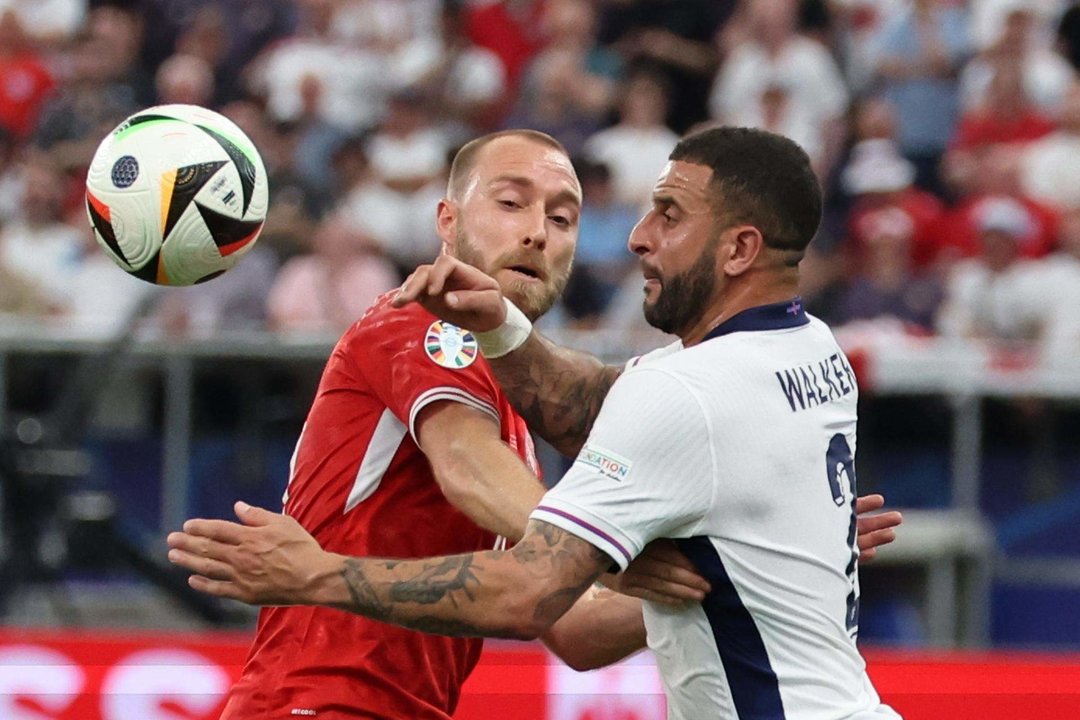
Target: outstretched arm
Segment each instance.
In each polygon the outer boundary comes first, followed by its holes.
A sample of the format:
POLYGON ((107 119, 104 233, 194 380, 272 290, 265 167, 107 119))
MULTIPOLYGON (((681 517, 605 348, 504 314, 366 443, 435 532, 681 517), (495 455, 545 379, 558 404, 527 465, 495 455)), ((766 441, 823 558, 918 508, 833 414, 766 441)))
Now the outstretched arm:
POLYGON ((419 560, 398 560, 348 557, 323 551, 314 540, 293 518, 237 503, 237 513, 244 525, 217 520, 192 520, 185 524, 185 531, 169 534, 169 560, 196 573, 189 581, 193 588, 214 595, 258 605, 325 605, 420 631, 447 635, 536 639, 566 612, 612 562, 607 555, 590 544, 550 524, 531 520, 522 540, 511 551, 491 551, 419 560))
MULTIPOLYGON (((559 347, 532 331, 525 342, 516 349, 501 357, 488 359, 500 384, 532 430, 568 456, 575 456, 586 439, 605 396, 622 369, 606 365, 592 355, 559 347)), ((411 301, 419 302, 435 315, 474 332, 487 333, 497 329, 506 321, 507 313, 502 294, 497 282, 479 270, 444 254, 434 264, 419 266, 404 283, 393 304, 400 307, 411 301)))

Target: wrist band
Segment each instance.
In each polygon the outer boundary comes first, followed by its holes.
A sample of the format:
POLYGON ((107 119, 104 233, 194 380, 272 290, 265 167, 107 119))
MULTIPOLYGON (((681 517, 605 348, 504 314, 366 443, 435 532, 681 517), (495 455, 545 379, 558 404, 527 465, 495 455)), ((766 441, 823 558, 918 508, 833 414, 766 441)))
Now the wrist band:
POLYGON ((482 354, 488 359, 496 359, 513 351, 525 343, 532 331, 532 324, 526 316, 508 299, 504 298, 507 313, 506 318, 500 326, 490 331, 473 333, 477 341, 482 354))

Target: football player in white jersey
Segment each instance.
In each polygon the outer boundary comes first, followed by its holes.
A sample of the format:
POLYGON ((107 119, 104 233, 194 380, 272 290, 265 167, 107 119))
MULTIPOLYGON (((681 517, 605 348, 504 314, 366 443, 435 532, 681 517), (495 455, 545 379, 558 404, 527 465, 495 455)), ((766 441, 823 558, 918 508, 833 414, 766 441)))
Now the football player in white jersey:
POLYGON ((863 720, 898 717, 875 693, 855 644, 859 600, 855 467, 857 385, 849 364, 826 325, 806 314, 798 297, 798 264, 820 221, 821 193, 805 152, 789 140, 764 131, 717 127, 682 139, 654 188, 653 206, 634 230, 628 245, 642 262, 645 318, 680 341, 619 369, 548 343, 503 296, 496 281, 450 257, 418 269, 401 290, 400 303, 418 300, 440 317, 474 330, 503 387, 534 430, 577 458, 572 467, 533 512, 525 537, 512 549, 422 560, 352 558, 323 552, 291 519, 243 506, 238 511, 247 528, 219 521, 199 521, 171 539, 171 559, 198 572, 191 584, 209 593, 261 604, 322 604, 428 632, 525 638, 540 636, 604 571, 625 567, 652 539, 672 537, 712 586, 703 602, 676 607, 645 603, 645 627, 666 688, 670 718, 863 720))

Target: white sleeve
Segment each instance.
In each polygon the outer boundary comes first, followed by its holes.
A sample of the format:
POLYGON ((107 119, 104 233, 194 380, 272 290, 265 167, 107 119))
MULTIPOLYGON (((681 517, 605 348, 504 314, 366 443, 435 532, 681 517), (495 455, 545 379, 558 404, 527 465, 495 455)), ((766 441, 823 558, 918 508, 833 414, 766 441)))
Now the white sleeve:
POLYGON ((545 495, 530 517, 560 527, 606 552, 623 569, 653 539, 664 537, 691 537, 713 501, 714 462, 709 428, 697 399, 680 380, 664 370, 644 367, 625 372, 609 391, 587 442, 562 480, 545 495))

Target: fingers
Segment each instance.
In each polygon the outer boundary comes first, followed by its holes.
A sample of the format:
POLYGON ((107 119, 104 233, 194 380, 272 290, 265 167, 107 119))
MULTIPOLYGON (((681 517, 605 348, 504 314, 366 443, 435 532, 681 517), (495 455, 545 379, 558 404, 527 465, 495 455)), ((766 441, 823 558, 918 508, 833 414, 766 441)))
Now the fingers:
POLYGON ((670 540, 658 540, 649 544, 642 556, 642 561, 650 560, 682 568, 696 574, 696 567, 670 540))
POLYGON ((620 577, 620 592, 644 599, 667 604, 679 604, 689 601, 701 601, 711 590, 709 583, 698 574, 693 563, 682 554, 671 541, 662 540, 651 543, 620 577))
POLYGON ((224 562, 208 557, 203 557, 180 549, 171 549, 168 554, 169 561, 192 572, 207 578, 226 581, 235 579, 235 572, 232 566, 224 562))
POLYGON ((686 602, 701 602, 708 592, 695 583, 685 583, 653 577, 646 580, 624 579, 621 590, 624 594, 656 602, 672 605, 680 605, 686 602))
POLYGON ((183 530, 186 534, 234 545, 239 544, 245 536, 246 528, 242 525, 230 521, 213 519, 191 519, 184 523, 183 530))
POLYGON ((173 532, 167 538, 167 543, 171 550, 176 550, 194 556, 219 560, 225 560, 229 551, 236 544, 220 542, 207 537, 181 532, 173 532))
POLYGON ((873 494, 864 496, 857 497, 855 509, 857 514, 861 514, 875 511, 883 507, 885 503, 884 497, 879 494, 873 494))
POLYGON ((428 281, 428 275, 432 267, 431 265, 421 265, 412 273, 407 278, 392 301, 392 305, 399 308, 409 303, 417 300, 421 294, 426 292, 428 281))
POLYGON ((234 505, 234 511, 239 519, 247 526, 256 527, 269 525, 283 520, 284 516, 279 513, 275 513, 263 508, 252 506, 242 501, 237 501, 234 505))
POLYGON ((897 511, 891 511, 882 514, 862 517, 857 517, 857 526, 859 534, 867 533, 887 528, 894 528, 902 524, 903 520, 902 514, 897 511))
POLYGON ((897 536, 894 529, 888 528, 868 533, 858 535, 858 545, 861 553, 865 553, 886 544, 893 542, 897 536))
POLYGON ((194 575, 188 578, 188 585, 196 590, 213 596, 236 600, 252 604, 245 593, 234 583, 227 581, 215 580, 198 575, 194 575))

